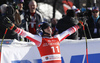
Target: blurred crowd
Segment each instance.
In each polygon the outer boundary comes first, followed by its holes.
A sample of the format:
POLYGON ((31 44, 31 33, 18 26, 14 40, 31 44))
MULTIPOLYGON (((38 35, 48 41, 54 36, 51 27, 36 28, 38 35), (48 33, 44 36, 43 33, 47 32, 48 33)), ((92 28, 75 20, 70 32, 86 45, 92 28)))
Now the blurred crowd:
MULTIPOLYGON (((62 18, 58 20, 59 19, 53 18, 52 18, 49 20, 45 20, 45 19, 42 14, 41 14, 37 8, 38 6, 36 1, 34 0, 30 0, 28 4, 28 7, 30 7, 26 10, 25 11, 23 7, 24 7, 23 3, 24 5, 24 0, 18 0, 17 4, 9 4, 11 5, 6 4, 2 4, 0 7, 0 20, 2 20, 2 18, 7 16, 8 17, 9 17, 12 22, 18 27, 27 31, 33 34, 35 34, 42 35, 39 32, 38 24, 41 22, 49 22, 53 31, 52 36, 56 34, 62 33, 62 32, 71 27, 77 24, 78 24, 79 21, 84 21, 82 20, 86 21, 84 23, 84 27, 80 29, 70 36, 65 39, 81 40, 83 36, 84 38, 86 33, 86 37, 89 39, 94 38, 99 38, 100 36, 100 23, 99 8, 96 6, 89 8, 85 9, 87 8, 83 8, 79 9, 75 6, 74 7, 74 4, 72 8, 67 10, 66 13, 66 15, 62 15, 62 18), (82 32, 85 30, 85 33, 82 32)), ((13 31, 8 29, 6 34, 5 39, 16 39, 20 41, 29 41, 29 40, 17 34, 13 31)), ((0 24, 0 39, 2 39, 5 33, 6 28, 1 22, 0 24)))

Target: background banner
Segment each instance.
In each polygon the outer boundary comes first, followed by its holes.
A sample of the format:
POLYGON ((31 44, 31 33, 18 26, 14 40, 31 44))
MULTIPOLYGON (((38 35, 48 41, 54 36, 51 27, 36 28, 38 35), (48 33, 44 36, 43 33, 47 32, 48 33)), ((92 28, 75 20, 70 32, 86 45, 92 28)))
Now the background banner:
MULTIPOLYGON (((36 46, 33 42, 30 42, 26 43, 28 42, 23 42, 13 41, 12 43, 8 45, 4 45, 3 43, 3 45, 1 53, 1 63, 42 63, 40 55, 38 50, 36 46)), ((66 39, 60 43, 60 47, 62 59, 61 57, 62 60, 62 63, 86 63, 86 43, 84 39, 82 40, 68 40, 66 39)), ((89 63, 100 63, 100 58, 99 60, 100 56, 100 39, 98 38, 96 39, 88 39, 88 53, 89 63)))

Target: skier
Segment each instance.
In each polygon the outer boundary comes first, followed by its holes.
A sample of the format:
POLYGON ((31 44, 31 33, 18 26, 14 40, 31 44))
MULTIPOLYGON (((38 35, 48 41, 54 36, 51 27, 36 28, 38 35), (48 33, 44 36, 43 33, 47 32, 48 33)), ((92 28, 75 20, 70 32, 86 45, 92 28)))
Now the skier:
POLYGON ((36 44, 41 56, 42 62, 43 63, 61 63, 61 59, 60 46, 60 42, 65 39, 65 38, 69 36, 79 29, 80 27, 84 26, 82 21, 77 24, 79 25, 76 25, 66 30, 60 34, 59 34, 52 36, 51 33, 52 35, 52 30, 49 24, 45 22, 43 22, 39 24, 41 32, 42 32, 42 36, 36 35, 34 35, 15 26, 8 17, 5 17, 2 22, 3 24, 11 30, 15 31, 15 32, 24 37, 27 38, 36 44))

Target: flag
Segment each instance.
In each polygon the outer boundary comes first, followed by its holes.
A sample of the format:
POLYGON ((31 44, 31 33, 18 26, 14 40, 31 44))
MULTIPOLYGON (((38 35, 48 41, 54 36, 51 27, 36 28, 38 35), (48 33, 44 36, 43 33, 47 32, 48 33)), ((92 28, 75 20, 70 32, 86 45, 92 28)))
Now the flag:
POLYGON ((64 1, 62 1, 63 5, 63 6, 64 11, 65 15, 67 10, 72 8, 73 4, 71 1, 62 0, 64 1))

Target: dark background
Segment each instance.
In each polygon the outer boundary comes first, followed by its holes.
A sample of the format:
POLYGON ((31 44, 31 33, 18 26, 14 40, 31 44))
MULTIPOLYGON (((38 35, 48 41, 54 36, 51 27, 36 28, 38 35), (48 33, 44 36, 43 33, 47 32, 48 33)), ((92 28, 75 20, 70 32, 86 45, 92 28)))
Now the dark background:
MULTIPOLYGON (((79 8, 84 7, 84 6, 82 5, 87 4, 87 8, 88 7, 94 6, 93 5, 94 0, 67 0, 65 1, 70 1, 74 3, 75 6, 79 8)), ((35 0, 38 2, 42 2, 50 4, 53 4, 54 1, 57 1, 60 5, 62 0, 35 0)), ((13 0, 3 0, 4 1, 0 1, 0 5, 6 3, 7 3, 7 1, 9 2, 13 2, 13 0)), ((97 7, 98 6, 100 6, 100 3, 99 5, 100 1, 100 0, 96 0, 97 7)), ((25 5, 27 5, 29 0, 23 0, 25 1, 25 5)))
MULTIPOLYGON (((69 1, 73 2, 73 3, 76 7, 80 9, 80 8, 85 7, 83 8, 92 7, 94 6, 94 0, 67 0, 65 1, 69 1)), ((36 0, 37 3, 41 2, 49 4, 53 6, 53 8, 58 10, 59 11, 63 14, 64 14, 62 3, 62 0, 36 0)), ((7 4, 7 3, 11 4, 9 3, 13 3, 14 0, 4 0, 0 2, 0 6, 1 5, 5 3, 7 4)), ((25 10, 28 9, 28 2, 31 0, 24 0, 24 8, 25 10)), ((96 7, 97 5, 100 9, 100 3, 99 5, 100 1, 100 0, 96 0, 96 7)), ((52 11, 54 12, 56 11, 54 10, 52 11)), ((54 14, 53 16, 55 16, 55 13, 54 14)))
MULTIPOLYGON (((75 6, 79 8, 83 7, 83 4, 87 4, 87 8, 88 7, 94 6, 93 5, 94 0, 67 0, 65 1, 70 1, 74 3, 74 5, 77 5, 75 6)), ((42 2, 50 4, 53 4, 54 1, 58 1, 56 2, 61 3, 62 0, 35 0, 38 2, 42 2)), ((13 2, 13 0, 2 0, 4 1, 0 1, 0 5, 6 3, 8 2, 6 1, 10 2, 13 2)), ((100 1, 100 0, 96 0, 97 6, 100 6, 100 3, 99 5, 100 1)), ((24 0, 26 4, 27 4, 29 0, 24 0)))

